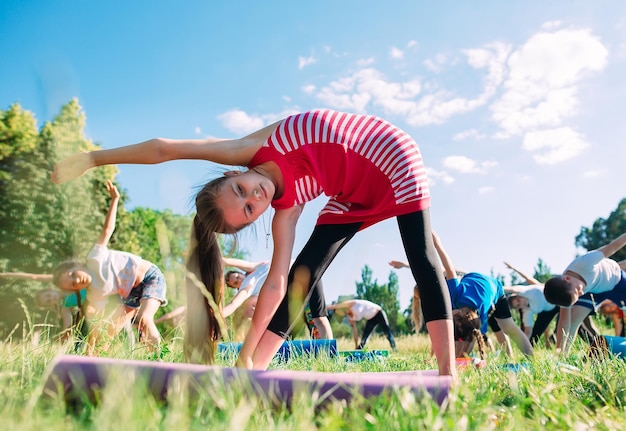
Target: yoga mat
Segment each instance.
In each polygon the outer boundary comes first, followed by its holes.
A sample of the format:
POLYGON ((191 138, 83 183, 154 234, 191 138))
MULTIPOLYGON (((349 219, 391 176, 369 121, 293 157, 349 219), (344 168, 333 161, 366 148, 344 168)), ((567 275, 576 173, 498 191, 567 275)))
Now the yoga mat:
MULTIPOLYGON (((284 362, 293 356, 299 356, 306 354, 317 356, 320 352, 324 352, 330 357, 337 357, 337 343, 335 339, 316 339, 308 340, 305 339, 301 340, 291 340, 283 342, 274 358, 284 362)), ((242 343, 234 342, 218 343, 218 352, 222 357, 229 356, 236 356, 241 349, 242 343)))
POLYGON ((358 362, 368 360, 381 360, 389 356, 389 350, 370 350, 366 351, 362 350, 348 350, 346 351, 339 351, 339 356, 345 358, 345 362, 358 362))
POLYGON ((622 359, 626 358, 626 338, 622 337, 603 335, 607 343, 609 351, 613 354, 622 358, 622 359))
POLYGON ((178 387, 186 381, 195 383, 194 387, 209 391, 219 391, 227 384, 231 389, 240 384, 247 396, 261 396, 278 405, 285 404, 289 405, 294 395, 303 391, 308 394, 319 392, 320 405, 332 399, 349 401, 356 397, 373 397, 397 388, 406 388, 417 396, 429 395, 440 405, 447 396, 451 383, 450 376, 438 376, 436 370, 384 373, 337 373, 283 370, 271 370, 267 371, 188 364, 100 358, 71 355, 60 355, 49 364, 45 374, 44 395, 52 397, 62 396, 67 404, 87 401, 94 402, 98 399, 110 376, 132 376, 146 379, 148 391, 160 400, 165 400, 170 387, 178 387))

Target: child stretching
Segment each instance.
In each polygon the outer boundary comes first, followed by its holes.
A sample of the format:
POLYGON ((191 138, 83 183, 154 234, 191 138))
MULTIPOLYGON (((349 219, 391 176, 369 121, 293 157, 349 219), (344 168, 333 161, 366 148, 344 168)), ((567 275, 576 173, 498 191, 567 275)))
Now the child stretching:
POLYGON ((111 202, 101 234, 87 256, 86 265, 76 261, 63 262, 56 267, 53 274, 53 283, 64 292, 76 292, 86 287, 87 295, 86 317, 90 320, 97 319, 97 324, 91 326, 88 341, 88 354, 94 354, 96 345, 102 343, 103 350, 107 349, 109 340, 123 328, 129 316, 137 313, 134 317, 139 326, 140 340, 146 341, 149 347, 154 348, 160 343, 160 334, 154 322, 154 316, 159 307, 167 304, 165 279, 160 270, 153 264, 133 254, 108 249, 107 244, 115 229, 117 209, 120 195, 116 187, 107 179, 106 187, 111 198, 111 202), (108 338, 105 342, 99 338, 103 329, 107 333, 108 338), (110 301, 114 302, 114 310, 108 310, 107 306, 110 301))
POLYGON ((376 326, 380 325, 388 340, 393 350, 397 351, 395 340, 389 324, 388 318, 381 306, 370 301, 358 299, 343 301, 336 304, 331 304, 326 307, 331 310, 345 309, 351 326, 356 349, 359 350, 363 349, 369 337, 376 326), (360 343, 357 332, 356 322, 363 319, 367 320, 366 321, 360 343))
MULTIPOLYGON (((407 133, 378 117, 321 110, 294 115, 239 139, 172 140, 154 139, 130 146, 73 155, 59 163, 52 174, 52 181, 59 183, 78 177, 91 168, 107 164, 126 163, 154 164, 177 159, 200 159, 233 166, 247 166, 246 172, 231 171, 209 183, 198 193, 188 265, 190 272, 199 275, 203 285, 188 283, 189 320, 186 334, 187 356, 194 361, 212 362, 220 330, 216 319, 223 296, 223 283, 221 257, 216 233, 234 233, 251 224, 271 205, 276 210, 272 222, 274 245, 270 271, 259 296, 251 327, 241 349, 237 365, 248 368, 265 369, 291 330, 292 322, 300 317, 305 304, 327 268, 337 254, 357 232, 385 219, 396 217, 406 253, 423 302, 424 315, 441 375, 455 375, 450 299, 437 260, 430 231, 430 196, 425 169, 418 146, 407 133), (290 267, 297 222, 305 204, 323 193, 331 198, 320 214, 310 239, 290 267)), ((319 314, 328 316, 323 306, 319 314)))
POLYGON ((510 356, 512 352, 507 336, 511 338, 525 355, 532 355, 533 351, 529 339, 515 323, 512 318, 502 284, 497 279, 481 274, 472 272, 465 274, 462 278, 458 278, 453 264, 449 256, 443 247, 438 235, 433 233, 434 243, 443 265, 452 302, 456 345, 456 356, 460 357, 470 353, 475 340, 479 346, 481 357, 484 357, 484 350, 482 334, 486 334, 488 327, 492 328, 497 339, 510 356))
POLYGON ((626 259, 619 262, 609 258, 626 245, 626 232, 609 243, 574 259, 567 267, 562 275, 551 278, 545 283, 544 294, 549 303, 561 306, 556 336, 557 340, 557 348, 566 354, 569 350, 580 325, 583 319, 599 304, 605 299, 609 299, 618 305, 626 301, 626 259))

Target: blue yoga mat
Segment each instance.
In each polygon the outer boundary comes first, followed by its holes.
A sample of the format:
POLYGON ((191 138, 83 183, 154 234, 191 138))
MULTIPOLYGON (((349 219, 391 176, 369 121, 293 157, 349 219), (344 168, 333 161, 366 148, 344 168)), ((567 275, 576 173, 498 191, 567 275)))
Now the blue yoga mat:
POLYGON ((626 338, 622 337, 604 335, 603 337, 606 339, 609 350, 612 353, 616 356, 619 356, 626 359, 626 338))
MULTIPOLYGON (((306 354, 316 356, 322 352, 324 352, 331 357, 336 357, 338 353, 337 348, 337 343, 335 339, 314 340, 306 340, 292 340, 283 342, 274 358, 284 361, 288 360, 291 356, 299 356, 306 354)), ((218 354, 223 356, 232 355, 237 355, 241 348, 242 343, 234 342, 227 342, 225 343, 218 343, 218 354)))
POLYGON ((362 350, 349 350, 347 351, 339 351, 339 355, 345 358, 346 362, 359 362, 369 360, 381 360, 389 356, 389 350, 370 350, 366 351, 362 350))

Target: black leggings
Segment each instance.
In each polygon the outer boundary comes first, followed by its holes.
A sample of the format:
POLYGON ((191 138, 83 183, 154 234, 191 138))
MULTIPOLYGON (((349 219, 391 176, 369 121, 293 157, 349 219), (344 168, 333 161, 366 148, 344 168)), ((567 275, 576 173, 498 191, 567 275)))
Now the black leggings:
POLYGON ((388 340, 393 350, 396 350, 396 345, 394 337, 390 327, 386 313, 382 309, 371 319, 366 321, 361 341, 357 347, 357 349, 363 349, 369 337, 375 328, 380 325, 388 340))
POLYGON ((531 344, 535 346, 556 315, 559 314, 560 308, 555 306, 552 310, 544 311, 537 314, 532 330, 530 340, 531 344))
MULTIPOLYGON (((312 286, 316 286, 326 270, 338 253, 362 227, 363 223, 317 225, 308 241, 292 265, 288 278, 287 292, 268 326, 268 330, 284 338, 288 337, 294 327, 301 319, 305 303, 310 300, 313 292, 312 286)), ((413 274, 419 288, 425 322, 443 319, 451 319, 452 314, 449 295, 442 272, 438 264, 438 259, 432 238, 428 210, 396 217, 404 247, 413 274)), ((319 317, 326 316, 328 312, 322 312, 319 317)), ((323 297, 318 291, 316 295, 323 297)))

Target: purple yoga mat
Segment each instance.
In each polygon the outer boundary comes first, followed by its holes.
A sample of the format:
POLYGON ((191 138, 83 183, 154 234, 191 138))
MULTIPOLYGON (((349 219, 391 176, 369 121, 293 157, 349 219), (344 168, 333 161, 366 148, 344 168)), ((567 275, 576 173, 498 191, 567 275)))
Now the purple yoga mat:
POLYGON ((46 372, 44 394, 50 396, 63 396, 67 402, 83 400, 95 401, 97 392, 105 386, 109 375, 127 373, 147 379, 149 391, 158 399, 166 399, 168 388, 172 385, 187 379, 197 383, 205 390, 241 383, 245 392, 253 396, 261 396, 279 404, 290 404, 292 398, 297 391, 318 392, 321 400, 337 399, 350 401, 354 397, 372 397, 397 388, 406 388, 417 396, 428 394, 440 405, 447 396, 452 380, 446 376, 438 376, 435 370, 399 372, 339 373, 284 370, 273 370, 265 371, 179 363, 172 363, 87 357, 74 355, 60 355, 50 363, 46 372))

